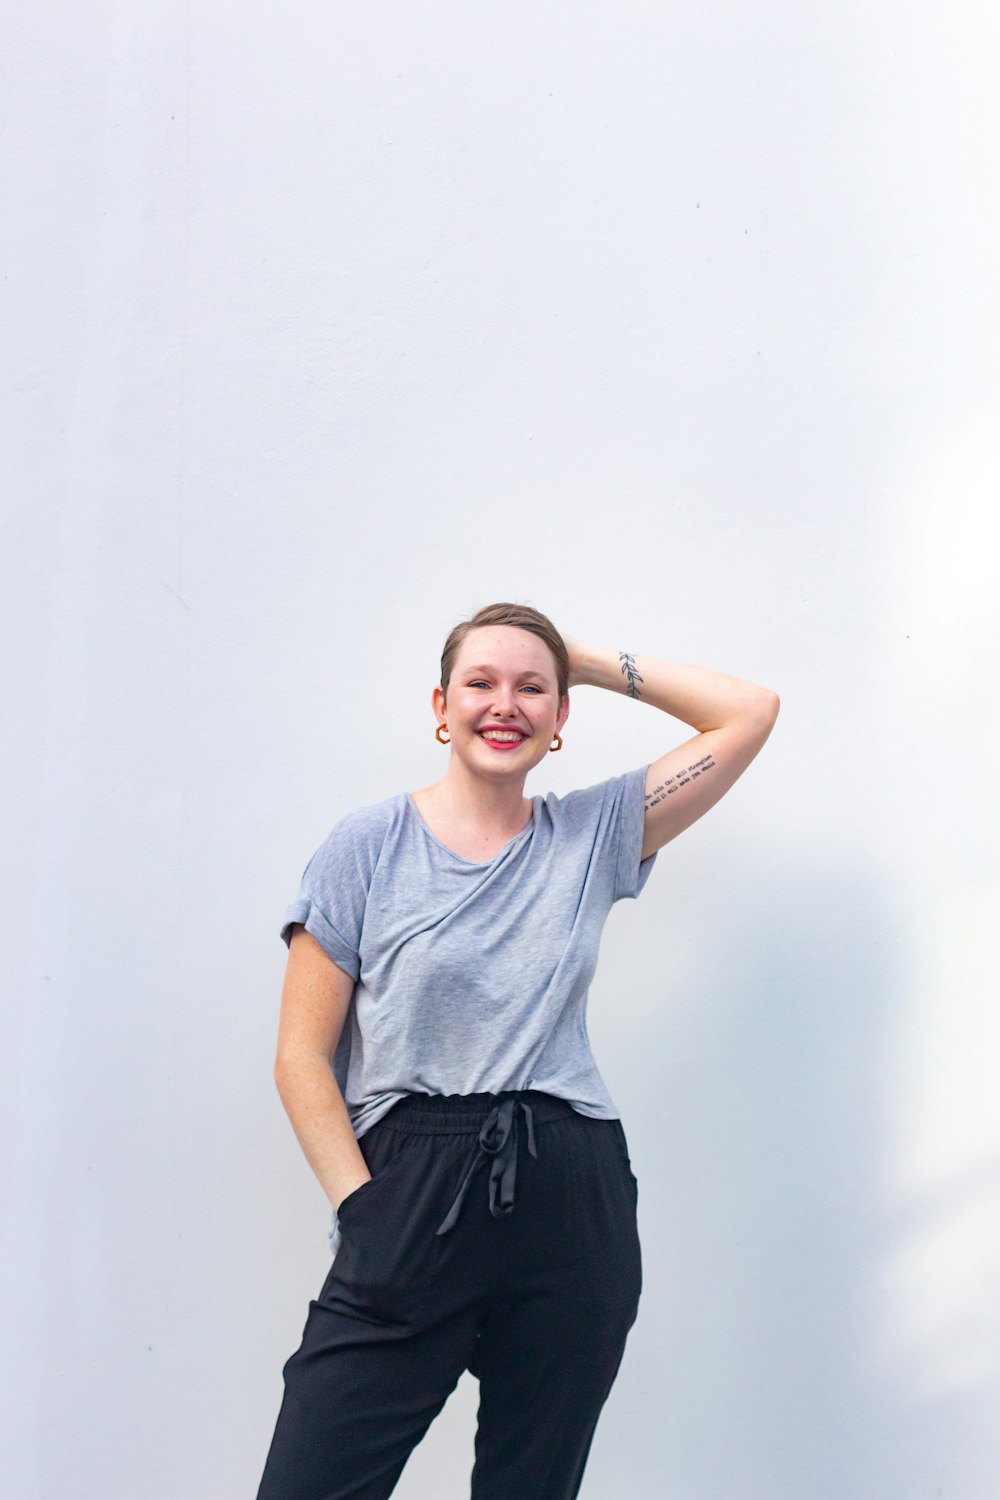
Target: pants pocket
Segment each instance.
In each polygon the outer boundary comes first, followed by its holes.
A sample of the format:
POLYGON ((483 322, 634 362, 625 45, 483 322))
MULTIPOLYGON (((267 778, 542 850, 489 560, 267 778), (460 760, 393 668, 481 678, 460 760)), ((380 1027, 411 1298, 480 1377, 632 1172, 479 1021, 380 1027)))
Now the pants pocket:
POLYGON ((351 1315, 375 1321, 407 1321, 413 1316, 440 1263, 440 1241, 434 1233, 444 1213, 439 1164, 434 1151, 435 1137, 406 1137, 393 1132, 389 1159, 382 1165, 384 1142, 373 1143, 366 1155, 373 1177, 345 1197, 338 1211, 341 1242, 319 1301, 351 1315))
POLYGON ((577 1180, 579 1197, 577 1227, 581 1254, 571 1273, 582 1295, 589 1297, 596 1309, 604 1309, 602 1316, 625 1317, 627 1327, 634 1320, 642 1287, 642 1263, 637 1218, 637 1181, 631 1168, 625 1135, 620 1120, 594 1119, 581 1116, 577 1125, 577 1180))
POLYGON ((386 1182, 392 1179, 394 1175, 406 1167, 405 1156, 400 1152, 385 1165, 380 1167, 374 1164, 372 1160, 368 1160, 369 1169, 372 1174, 369 1180, 365 1181, 343 1198, 337 1210, 338 1220, 353 1217, 357 1203, 366 1199, 373 1193, 377 1194, 383 1189, 386 1182))
POLYGON ((613 1138, 620 1162, 624 1169, 629 1181, 633 1196, 637 1198, 638 1190, 638 1182, 633 1169, 624 1128, 620 1119, 616 1119, 611 1122, 613 1129, 613 1138))

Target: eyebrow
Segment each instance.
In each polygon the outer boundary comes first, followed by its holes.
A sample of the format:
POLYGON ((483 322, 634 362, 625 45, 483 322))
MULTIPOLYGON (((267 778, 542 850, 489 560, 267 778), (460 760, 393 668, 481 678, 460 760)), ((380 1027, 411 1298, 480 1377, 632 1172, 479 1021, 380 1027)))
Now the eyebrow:
MULTIPOLYGON (((463 676, 472 673, 488 673, 493 675, 497 675, 497 670, 494 666, 487 664, 475 664, 463 669, 463 676)), ((540 680, 545 680, 545 674, 533 669, 529 669, 516 675, 524 678, 531 677, 540 680)))

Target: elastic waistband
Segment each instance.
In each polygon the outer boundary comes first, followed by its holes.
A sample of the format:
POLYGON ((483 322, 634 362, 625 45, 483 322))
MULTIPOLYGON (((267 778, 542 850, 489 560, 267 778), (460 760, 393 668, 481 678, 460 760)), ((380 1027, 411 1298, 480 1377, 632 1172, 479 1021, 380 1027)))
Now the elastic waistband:
POLYGON ((536 1126, 577 1113, 569 1101, 541 1091, 529 1089, 464 1095, 438 1095, 411 1093, 397 1103, 377 1122, 377 1126, 410 1134, 478 1134, 486 1117, 503 1099, 519 1099, 531 1107, 536 1126))

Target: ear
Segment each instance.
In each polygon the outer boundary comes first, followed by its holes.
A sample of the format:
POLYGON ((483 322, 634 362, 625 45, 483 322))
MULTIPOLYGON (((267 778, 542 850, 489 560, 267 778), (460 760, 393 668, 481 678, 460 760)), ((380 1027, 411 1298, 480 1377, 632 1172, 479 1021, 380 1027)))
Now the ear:
POLYGON ((557 733, 560 732, 568 717, 570 709, 570 699, 568 695, 564 695, 560 702, 560 706, 557 715, 555 727, 557 733))
POLYGON ((446 721, 446 705, 445 694, 440 686, 436 686, 432 693, 432 706, 435 716, 439 723, 446 721))

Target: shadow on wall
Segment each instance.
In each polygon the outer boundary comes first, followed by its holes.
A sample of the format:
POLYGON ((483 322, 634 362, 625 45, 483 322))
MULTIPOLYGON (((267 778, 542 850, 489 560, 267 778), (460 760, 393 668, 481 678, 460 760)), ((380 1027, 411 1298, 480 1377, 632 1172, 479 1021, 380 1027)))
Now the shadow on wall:
MULTIPOLYGON (((868 871, 806 865, 797 853, 727 852, 726 873, 705 844, 676 858, 669 882, 678 893, 656 935, 659 948, 629 958, 647 976, 663 971, 663 983, 647 979, 640 1047, 634 1035, 616 1039, 616 1084, 639 1181, 645 1276, 643 1303, 622 1371, 627 1390, 596 1445, 584 1494, 665 1500, 831 1500, 902 1494, 901 1485, 934 1477, 920 1457, 949 1450, 948 1413, 917 1412, 879 1370, 882 1268, 891 1260, 893 1207, 883 1186, 887 1127, 885 1096, 900 1013, 909 1003, 901 952, 887 905, 868 871)), ((653 875, 648 900, 663 900, 664 868, 653 875)), ((608 969, 618 970, 619 927, 607 954, 608 969)))

